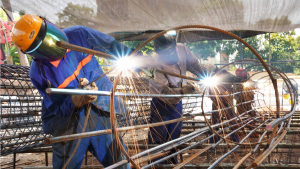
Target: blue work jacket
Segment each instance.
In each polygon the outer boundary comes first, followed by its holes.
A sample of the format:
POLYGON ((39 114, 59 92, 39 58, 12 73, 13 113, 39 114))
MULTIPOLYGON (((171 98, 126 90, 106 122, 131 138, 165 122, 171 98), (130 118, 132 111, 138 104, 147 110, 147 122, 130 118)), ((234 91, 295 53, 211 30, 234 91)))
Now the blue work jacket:
MULTIPOLYGON (((59 125, 65 125, 65 121, 77 113, 84 112, 83 107, 79 110, 74 111, 74 105, 71 98, 71 95, 48 94, 44 91, 48 87, 46 78, 51 82, 53 88, 75 89, 79 87, 79 82, 80 78, 86 78, 91 81, 100 76, 103 75, 103 71, 100 66, 95 56, 89 55, 84 53, 73 51, 68 51, 65 56, 65 57, 60 60, 52 62, 48 61, 33 61, 30 70, 30 77, 33 84, 38 90, 43 97, 42 108, 43 131, 48 134, 53 134, 53 131, 59 129, 59 125), (40 63, 44 66, 45 77, 42 73, 40 63)), ((74 27, 67 28, 63 30, 68 37, 69 43, 107 53, 120 57, 130 53, 132 50, 120 43, 110 36, 90 28, 82 26, 72 26, 74 27)), ((109 112, 110 110, 110 96, 98 96, 96 101, 93 104, 100 109, 109 112)), ((113 84, 106 75, 99 80, 95 82, 99 91, 111 91, 113 84)), ((122 113, 126 112, 126 106, 124 102, 121 98, 115 97, 114 109, 116 113, 122 113)))

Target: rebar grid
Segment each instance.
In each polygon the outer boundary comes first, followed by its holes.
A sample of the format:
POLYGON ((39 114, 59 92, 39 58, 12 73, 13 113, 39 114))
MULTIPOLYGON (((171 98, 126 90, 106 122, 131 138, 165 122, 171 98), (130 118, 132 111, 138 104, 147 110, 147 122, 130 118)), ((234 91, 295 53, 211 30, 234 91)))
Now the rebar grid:
MULTIPOLYGON (((113 128, 104 132, 100 131, 96 131, 93 136, 103 134, 114 134, 117 139, 120 132, 125 135, 128 152, 127 153, 118 139, 121 148, 127 159, 113 165, 107 168, 117 168, 131 161, 135 168, 148 168, 159 162, 150 161, 155 157, 162 157, 166 160, 172 156, 176 156, 192 149, 192 147, 203 143, 212 137, 218 136, 222 139, 215 144, 211 144, 198 153, 193 154, 190 158, 182 162, 178 167, 184 166, 203 153, 207 153, 207 157, 212 157, 208 151, 209 149, 214 148, 223 141, 227 144, 232 143, 237 146, 231 150, 221 152, 221 156, 215 157, 211 169, 227 157, 233 155, 237 147, 250 146, 252 151, 242 158, 237 165, 240 165, 258 150, 259 145, 266 144, 265 149, 257 157, 250 166, 256 168, 266 158, 285 136, 290 128, 291 118, 295 114, 298 94, 285 74, 273 67, 264 63, 257 53, 245 42, 234 35, 235 38, 243 42, 258 57, 259 61, 251 59, 254 63, 244 69, 251 69, 251 67, 263 65, 266 70, 267 74, 256 80, 252 80, 253 76, 264 72, 258 72, 250 77, 247 82, 241 83, 231 83, 233 90, 228 93, 218 94, 210 94, 211 88, 200 89, 198 94, 184 95, 149 95, 148 80, 143 77, 135 75, 131 77, 121 77, 122 72, 118 72, 118 76, 110 77, 114 84, 114 89, 110 92, 105 92, 101 91, 97 92, 88 91, 47 89, 47 92, 57 92, 60 94, 90 94, 107 95, 111 97, 120 97, 125 101, 128 112, 118 115, 114 114, 113 105, 111 101, 111 123, 113 128), (152 125, 148 122, 150 110, 151 97, 182 97, 184 101, 184 110, 186 118, 179 119, 188 121, 187 119, 198 117, 204 117, 207 126, 197 130, 191 127, 195 131, 188 134, 177 139, 144 151, 137 145, 141 141, 145 142, 147 138, 141 139, 135 136, 142 127, 144 131, 152 125), (289 89, 291 101, 290 110, 280 113, 284 106, 279 104, 278 79, 273 78, 275 74, 286 83, 289 89), (227 106, 220 104, 217 110, 208 110, 205 99, 214 98, 219 99, 228 97, 232 100, 237 100, 235 104, 231 103, 227 106), (275 118, 272 113, 272 107, 266 103, 267 93, 265 87, 275 92, 276 104, 275 118), (176 148, 183 144, 191 143, 197 139, 201 140, 188 147, 179 151, 175 154, 167 155, 167 151, 173 148, 176 148), (219 113, 220 118, 220 122, 216 124, 212 124, 211 117, 207 117, 213 113, 219 113), (229 139, 229 135, 236 134, 237 132, 242 141, 236 142, 229 139), (229 119, 224 115, 229 110, 235 111, 236 115, 229 119), (264 85, 261 87, 257 86, 247 87, 243 86, 248 82, 264 85), (268 132, 267 129, 272 131, 270 138, 264 138, 268 132), (272 81, 272 86, 266 82, 272 81), (131 140, 126 140, 126 134, 131 140), (206 134, 211 131, 213 134, 206 134), (137 146, 128 146, 133 144, 137 146), (266 128, 262 128, 265 124, 266 128)), ((6 89, 7 96, 6 101, 15 101, 22 102, 27 101, 27 112, 18 112, 22 116, 17 118, 16 113, 7 112, 3 114, 2 109, 11 109, 13 104, 5 105, 1 100, 1 116, 6 117, 14 123, 11 125, 3 125, 5 132, 9 129, 14 129, 21 126, 19 123, 25 120, 25 126, 37 124, 40 128, 41 122, 39 118, 40 114, 40 110, 41 102, 42 98, 31 98, 39 93, 26 95, 28 98, 17 93, 18 98, 12 97, 14 92, 20 89, 23 89, 36 91, 31 84, 27 73, 26 83, 32 86, 20 85, 3 85, 6 89), (25 118, 20 120, 19 118, 27 117, 37 115, 37 120, 32 123, 25 118), (29 111, 32 105, 29 103, 36 103, 34 109, 29 111)), ((10 135, 3 135, 1 141, 1 145, 13 147, 19 146, 20 142, 12 142, 6 143, 6 140, 11 140, 16 138, 15 134, 10 135)), ((30 139, 22 142, 29 144, 50 137, 41 133, 43 138, 30 139)), ((218 29, 199 25, 189 26, 195 28, 208 28, 225 33, 227 32, 218 29)), ((15 79, 20 78, 20 72, 17 73, 12 71, 10 78, 15 79)), ((166 30, 146 41, 143 45, 166 32, 166 30)), ((14 106, 19 110, 24 110, 23 104, 14 106)), ((30 129, 27 136, 35 136, 30 129)), ((242 60, 231 63, 234 64, 248 60, 242 60)), ((189 28, 187 26, 183 26, 175 29, 189 28)), ((229 66, 229 64, 222 67, 221 70, 229 66)), ((74 140, 80 137, 73 137, 74 140)), ((217 71, 214 75, 218 75, 217 71)), ((77 134, 81 136, 84 134, 77 134)))

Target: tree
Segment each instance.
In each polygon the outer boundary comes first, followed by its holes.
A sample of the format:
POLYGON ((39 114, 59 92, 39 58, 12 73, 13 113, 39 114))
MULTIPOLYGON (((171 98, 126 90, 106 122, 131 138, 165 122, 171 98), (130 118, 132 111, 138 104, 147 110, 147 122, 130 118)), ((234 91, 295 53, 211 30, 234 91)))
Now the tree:
POLYGON ((55 24, 63 28, 65 28, 76 25, 79 23, 83 26, 88 26, 86 27, 94 28, 96 27, 95 23, 97 23, 96 18, 95 20, 96 15, 93 9, 83 5, 74 4, 71 2, 72 3, 68 3, 67 7, 65 7, 61 13, 58 13, 56 14, 60 20, 55 24), (89 16, 88 18, 83 16, 89 16))
MULTIPOLYGON (((144 55, 153 55, 155 51, 154 50, 153 41, 152 41, 147 44, 140 50, 143 54, 144 55)), ((123 43, 128 47, 134 50, 135 49, 141 44, 144 42, 142 41, 124 41, 123 43)))

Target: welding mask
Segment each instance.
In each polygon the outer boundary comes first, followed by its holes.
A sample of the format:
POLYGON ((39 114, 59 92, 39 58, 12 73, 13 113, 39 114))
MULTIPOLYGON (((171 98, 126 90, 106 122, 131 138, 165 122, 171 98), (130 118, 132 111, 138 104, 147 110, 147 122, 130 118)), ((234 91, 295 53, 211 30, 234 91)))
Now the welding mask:
POLYGON ((172 65, 176 64, 179 60, 179 59, 176 46, 176 42, 174 38, 170 35, 166 34, 154 39, 154 47, 156 52, 159 56, 159 59, 163 64, 172 65))
POLYGON ((30 55, 39 60, 45 60, 54 61, 63 58, 67 50, 61 47, 58 47, 56 44, 57 41, 61 41, 68 42, 68 39, 66 35, 63 31, 53 24, 45 19, 35 15, 26 14, 22 16, 18 22, 14 26, 11 36, 14 43, 16 45, 20 48, 22 52, 30 55))

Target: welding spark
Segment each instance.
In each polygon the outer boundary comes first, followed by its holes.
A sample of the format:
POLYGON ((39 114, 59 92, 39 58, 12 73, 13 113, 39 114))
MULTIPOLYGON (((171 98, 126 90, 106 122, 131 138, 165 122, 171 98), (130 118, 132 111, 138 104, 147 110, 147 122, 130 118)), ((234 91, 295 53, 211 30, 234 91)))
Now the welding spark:
POLYGON ((245 82, 247 83, 244 83, 244 87, 250 87, 250 83, 249 82, 245 82))
POLYGON ((202 82, 203 82, 204 85, 208 87, 209 86, 216 86, 219 82, 219 78, 212 76, 214 77, 209 76, 209 77, 204 78, 202 82))
POLYGON ((123 57, 119 59, 116 62, 116 66, 118 70, 124 71, 129 70, 133 70, 136 66, 135 60, 131 58, 127 57, 123 57))

